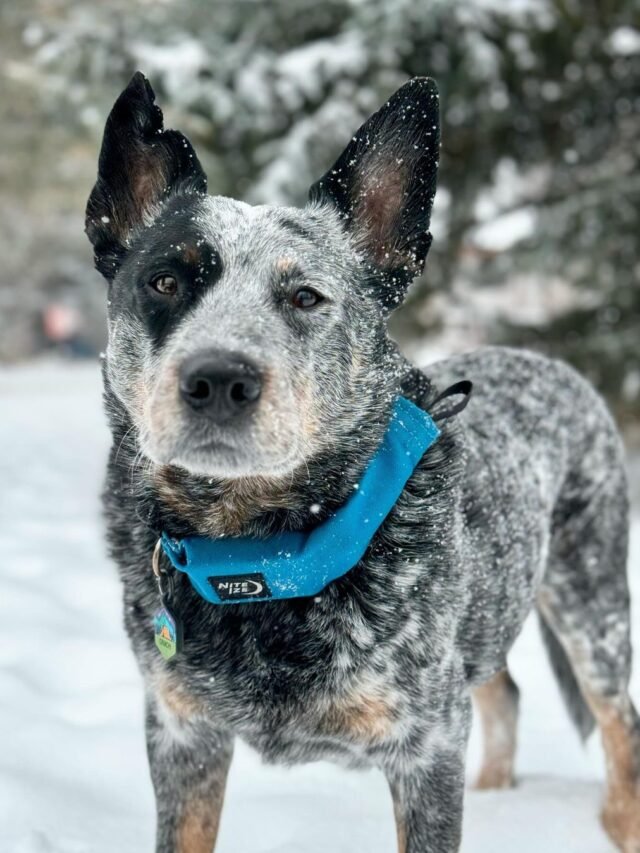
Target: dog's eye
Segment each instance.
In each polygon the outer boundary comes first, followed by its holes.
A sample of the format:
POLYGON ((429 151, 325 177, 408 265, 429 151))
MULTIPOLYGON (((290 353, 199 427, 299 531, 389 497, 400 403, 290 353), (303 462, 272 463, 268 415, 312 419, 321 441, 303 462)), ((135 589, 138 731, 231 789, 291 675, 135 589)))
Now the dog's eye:
POLYGON ((300 288, 292 295, 292 303, 296 308, 307 309, 316 305, 322 301, 322 296, 309 288, 300 288))
POLYGON ((166 274, 161 274, 154 277, 149 283, 150 287, 161 295, 172 296, 176 294, 178 289, 177 280, 173 276, 166 274))

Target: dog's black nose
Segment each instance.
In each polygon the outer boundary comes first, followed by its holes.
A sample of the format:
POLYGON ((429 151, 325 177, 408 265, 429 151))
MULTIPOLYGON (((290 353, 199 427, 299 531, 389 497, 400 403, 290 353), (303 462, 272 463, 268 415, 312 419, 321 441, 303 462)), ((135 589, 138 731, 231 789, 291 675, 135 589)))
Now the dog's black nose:
POLYGON ((180 373, 180 392, 182 397, 190 407, 201 412, 218 423, 222 423, 252 408, 259 400, 262 388, 261 377, 258 368, 241 356, 231 353, 207 352, 193 355, 183 363, 180 373))

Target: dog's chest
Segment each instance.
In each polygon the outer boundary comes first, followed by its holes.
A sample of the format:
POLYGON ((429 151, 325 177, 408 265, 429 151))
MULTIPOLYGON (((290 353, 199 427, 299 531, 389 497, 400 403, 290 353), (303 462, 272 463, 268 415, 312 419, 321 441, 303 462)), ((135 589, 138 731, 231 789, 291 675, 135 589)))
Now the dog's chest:
POLYGON ((163 665, 155 667, 148 680, 165 724, 180 738, 202 726, 217 730, 229 729, 257 749, 267 761, 290 763, 325 758, 345 761, 350 764, 366 763, 366 756, 393 738, 405 711, 402 696, 389 677, 365 668, 342 682, 338 673, 317 673, 324 665, 319 660, 315 665, 317 678, 311 679, 306 672, 289 672, 272 665, 268 674, 245 671, 242 677, 232 677, 223 670, 214 675, 194 677, 163 665))

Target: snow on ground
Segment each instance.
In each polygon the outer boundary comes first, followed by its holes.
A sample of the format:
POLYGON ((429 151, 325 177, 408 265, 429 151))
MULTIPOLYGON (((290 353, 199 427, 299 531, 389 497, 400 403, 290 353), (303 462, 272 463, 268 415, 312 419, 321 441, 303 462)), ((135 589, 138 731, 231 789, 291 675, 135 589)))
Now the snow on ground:
MULTIPOLYGON (((141 683, 121 625, 118 584, 115 571, 104 556, 98 498, 108 440, 101 409, 97 367, 46 364, 0 370, 0 852, 12 853, 138 853, 153 849, 153 804, 144 751, 141 683)), ((603 772, 602 754, 595 739, 583 750, 566 719, 533 622, 526 627, 512 654, 512 666, 523 695, 517 789, 508 792, 468 793, 463 851, 478 853, 606 853, 612 849, 600 829, 597 818, 603 772)), ((391 853, 395 844, 391 805, 381 774, 348 772, 323 763, 290 770, 263 766, 254 754, 240 744, 232 770, 219 843, 219 853, 391 853)), ((640 650, 640 522, 635 523, 632 556, 636 646, 640 650)), ((479 740, 474 730, 470 752, 470 776, 478 760, 479 740)), ((640 674, 636 665, 634 690, 640 699, 640 674)))

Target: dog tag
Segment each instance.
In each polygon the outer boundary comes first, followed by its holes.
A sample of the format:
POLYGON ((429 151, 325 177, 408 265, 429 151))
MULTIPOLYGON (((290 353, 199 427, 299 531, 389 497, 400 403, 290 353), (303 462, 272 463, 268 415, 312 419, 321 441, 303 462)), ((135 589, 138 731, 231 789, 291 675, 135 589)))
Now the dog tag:
POLYGON ((161 606, 154 616, 154 637, 156 646, 165 660, 169 660, 182 650, 182 623, 178 615, 170 608, 168 601, 172 599, 174 588, 174 574, 169 575, 160 568, 160 558, 162 541, 159 537, 154 549, 152 559, 152 568, 157 582, 161 606))
POLYGON ((180 619, 172 612, 165 601, 162 601, 162 606, 156 613, 154 617, 154 626, 155 644, 158 649, 165 660, 168 660, 175 656, 181 649, 182 639, 182 627, 180 619))

